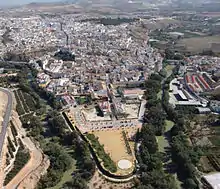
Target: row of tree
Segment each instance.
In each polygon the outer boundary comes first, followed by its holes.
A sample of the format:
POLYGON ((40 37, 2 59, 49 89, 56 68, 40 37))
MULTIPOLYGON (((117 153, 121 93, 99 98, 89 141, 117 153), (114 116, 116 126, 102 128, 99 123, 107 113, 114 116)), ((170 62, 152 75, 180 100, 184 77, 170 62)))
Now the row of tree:
POLYGON ((86 135, 90 142, 92 147, 95 151, 96 152, 98 157, 100 158, 103 163, 104 167, 108 170, 114 173, 115 172, 117 171, 117 167, 115 163, 111 158, 109 155, 109 154, 106 153, 104 149, 104 146, 100 144, 98 138, 93 134, 88 134, 86 135))
POLYGON ((146 88, 146 92, 145 96, 147 101, 147 108, 144 119, 145 122, 140 132, 137 133, 137 141, 141 146, 137 147, 136 154, 139 163, 139 167, 140 179, 136 183, 136 189, 151 189, 155 188, 166 189, 173 189, 177 188, 175 178, 171 175, 165 173, 163 169, 163 159, 162 154, 158 152, 158 144, 156 139, 156 135, 162 135, 164 131, 165 125, 165 113, 162 107, 161 100, 159 99, 157 94, 161 91, 161 87, 162 77, 157 74, 152 74, 148 80, 145 84, 146 88))
POLYGON ((48 171, 47 174, 42 177, 39 183, 38 188, 46 188, 54 186, 60 181, 62 177, 64 172, 69 169, 69 165, 70 166, 72 162, 71 157, 67 152, 63 150, 62 146, 59 145, 59 144, 51 142, 52 143, 48 143, 44 149, 44 153, 48 155, 50 160, 50 166, 48 171))
POLYGON ((158 94, 161 90, 161 86, 162 78, 159 74, 152 74, 146 82, 145 85, 146 90, 145 95, 145 97, 147 101, 146 108, 147 106, 147 111, 145 112, 144 121, 151 129, 156 135, 161 135, 164 133, 165 127, 165 113, 163 110, 162 105, 160 99, 158 99, 158 94))
POLYGON ((35 104, 37 109, 42 108, 39 106, 43 104, 41 103, 40 102, 40 97, 46 101, 53 109, 57 109, 57 110, 61 108, 61 102, 55 97, 53 93, 47 91, 43 88, 40 87, 37 82, 36 79, 38 72, 38 71, 30 66, 25 66, 27 67, 22 67, 20 72, 18 73, 17 77, 17 81, 19 84, 20 89, 24 92, 28 93, 33 98, 36 103, 35 104))
POLYGON ((26 149, 21 148, 23 147, 19 147, 18 151, 16 155, 14 165, 12 169, 10 171, 6 176, 5 180, 4 181, 4 185, 7 185, 23 167, 28 161, 30 157, 29 151, 26 149))
POLYGON ((171 175, 167 174, 163 171, 162 154, 158 152, 158 146, 154 132, 150 129, 152 128, 147 125, 143 125, 141 132, 138 135, 138 140, 141 145, 140 146, 137 153, 137 158, 139 163, 140 169, 139 171, 140 175, 140 180, 136 182, 136 188, 139 189, 151 189, 155 188, 166 189, 175 189, 177 188, 175 178, 171 175))
POLYGON ((193 115, 193 108, 191 107, 179 108, 174 109, 169 103, 169 91, 168 93, 169 88, 167 86, 174 77, 177 72, 175 72, 165 81, 164 85, 163 106, 163 107, 167 114, 168 119, 172 120, 175 124, 171 130, 171 145, 172 159, 176 166, 177 173, 179 178, 183 183, 183 187, 187 189, 189 188, 192 189, 198 189, 199 187, 199 183, 196 177, 196 170, 195 165, 197 165, 201 156, 202 152, 201 152, 200 148, 191 146, 187 137, 187 131, 185 119, 184 115, 185 116, 189 118, 190 115, 193 115))

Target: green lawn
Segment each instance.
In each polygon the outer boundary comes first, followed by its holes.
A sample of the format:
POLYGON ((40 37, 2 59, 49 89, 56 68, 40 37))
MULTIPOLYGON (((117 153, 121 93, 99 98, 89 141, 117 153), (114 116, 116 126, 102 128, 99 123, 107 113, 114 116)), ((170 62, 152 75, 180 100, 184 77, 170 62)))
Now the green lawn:
POLYGON ((86 98, 84 97, 82 97, 79 99, 80 103, 80 104, 84 104, 86 102, 86 98))
MULTIPOLYGON (((165 148, 170 146, 167 139, 166 140, 165 136, 157 136, 158 148, 159 152, 165 153, 165 148)), ((167 120, 165 122, 165 132, 167 132, 173 127, 174 123, 174 122, 167 120)), ((177 177, 177 176, 176 172, 174 175, 177 185, 178 189, 181 189, 181 184, 182 184, 177 177)), ((169 161, 165 163, 168 164, 172 162, 172 159, 169 159, 169 161)))
MULTIPOLYGON (((164 136, 158 136, 156 137, 157 139, 159 152, 165 152, 165 148, 170 146, 169 145, 169 144, 167 140, 164 136)), ((175 124, 171 121, 167 120, 165 122, 165 132, 169 131, 173 126, 175 124)))
POLYGON ((181 186, 183 183, 178 179, 177 174, 176 172, 174 175, 178 189, 179 189, 183 188, 181 186))
POLYGON ((159 90, 161 91, 157 93, 157 99, 160 100, 162 99, 162 90, 159 90))
POLYGON ((159 152, 165 152, 165 148, 169 146, 169 144, 167 140, 166 140, 164 136, 157 136, 156 139, 157 137, 158 147, 159 152))
POLYGON ((169 77, 172 73, 173 70, 175 66, 173 65, 167 65, 165 68, 165 69, 167 73, 167 77, 169 77))
POLYGON ((56 186, 49 188, 47 189, 58 189, 62 188, 62 185, 66 182, 71 181, 72 177, 72 175, 71 175, 76 169, 75 163, 76 163, 74 159, 70 169, 65 172, 61 180, 56 186))
POLYGON ((216 135, 217 136, 213 136, 209 137, 209 139, 212 143, 214 145, 218 147, 220 147, 220 136, 216 135))
POLYGON ((175 124, 171 121, 167 120, 165 122, 166 126, 165 127, 165 132, 169 131, 173 126, 175 124))

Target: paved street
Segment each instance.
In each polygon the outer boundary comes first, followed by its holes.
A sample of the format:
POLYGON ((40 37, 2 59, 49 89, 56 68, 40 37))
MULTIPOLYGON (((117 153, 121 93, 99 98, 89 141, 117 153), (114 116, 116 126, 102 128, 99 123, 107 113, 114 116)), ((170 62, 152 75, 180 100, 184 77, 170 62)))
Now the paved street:
POLYGON ((8 102, 5 113, 4 118, 2 125, 2 129, 0 135, 0 155, 2 155, 2 150, 4 142, 7 129, 8 124, 10 119, 12 107, 12 95, 10 91, 6 89, 2 88, 0 88, 0 91, 5 92, 3 93, 7 94, 8 98, 8 102))

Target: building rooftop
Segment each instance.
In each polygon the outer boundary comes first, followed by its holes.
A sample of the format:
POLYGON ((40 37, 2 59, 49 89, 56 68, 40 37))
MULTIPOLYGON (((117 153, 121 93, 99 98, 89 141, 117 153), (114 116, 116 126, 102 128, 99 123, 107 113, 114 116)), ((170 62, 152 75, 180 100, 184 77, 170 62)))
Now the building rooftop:
POLYGON ((220 189, 220 173, 216 173, 212 174, 204 176, 203 177, 211 186, 213 189, 220 189))
POLYGON ((125 95, 129 95, 134 94, 140 95, 144 94, 144 91, 140 89, 128 89, 124 90, 123 94, 125 95))

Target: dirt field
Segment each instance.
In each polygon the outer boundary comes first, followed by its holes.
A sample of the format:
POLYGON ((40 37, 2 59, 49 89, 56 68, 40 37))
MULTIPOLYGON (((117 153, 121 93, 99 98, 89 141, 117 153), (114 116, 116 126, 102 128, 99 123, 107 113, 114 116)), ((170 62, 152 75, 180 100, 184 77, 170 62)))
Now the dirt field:
POLYGON ((165 28, 169 25, 175 24, 176 25, 181 25, 181 22, 177 20, 168 18, 157 18, 159 19, 154 20, 156 19, 152 20, 144 20, 144 24, 147 28, 152 30, 157 29, 165 28))
POLYGON ((129 114, 127 118, 129 119, 132 118, 130 119, 134 118, 138 118, 138 114, 139 108, 140 105, 134 104, 124 104, 125 109, 127 114, 129 114))
MULTIPOLYGON (((112 159, 116 164, 117 165, 120 160, 125 159, 126 159, 133 163, 134 161, 134 155, 128 155, 126 147, 125 142, 123 138, 122 131, 122 129, 118 130, 102 131, 96 131, 92 133, 99 138, 99 142, 104 145, 105 151, 110 154, 110 156, 112 159)), ((126 174, 134 169, 134 164, 130 169, 122 170, 118 168, 117 174, 126 174)), ((131 128, 126 129, 127 133, 128 131, 128 136, 135 132, 135 130, 131 128)), ((132 154, 134 154, 134 143, 130 142, 130 146, 132 151, 132 154)))
POLYGON ((211 94, 215 96, 219 95, 220 93, 220 86, 216 87, 215 89, 211 94))
POLYGON ((192 52, 202 52, 205 48, 206 50, 211 48, 212 43, 220 43, 220 36, 209 36, 207 37, 196 37, 184 39, 180 40, 177 44, 178 47, 178 45, 183 46, 185 46, 187 51, 192 52))
POLYGON ((7 95, 5 93, 1 92, 0 93, 0 130, 1 132, 2 123, 6 107, 7 103, 7 95))
POLYGON ((206 156, 202 156, 199 162, 199 170, 205 173, 214 172, 215 170, 206 156))
POLYGON ((126 183, 113 183, 106 180, 97 172, 99 171, 96 171, 93 177, 90 181, 88 185, 89 187, 89 189, 131 189, 132 187, 132 182, 126 183))

